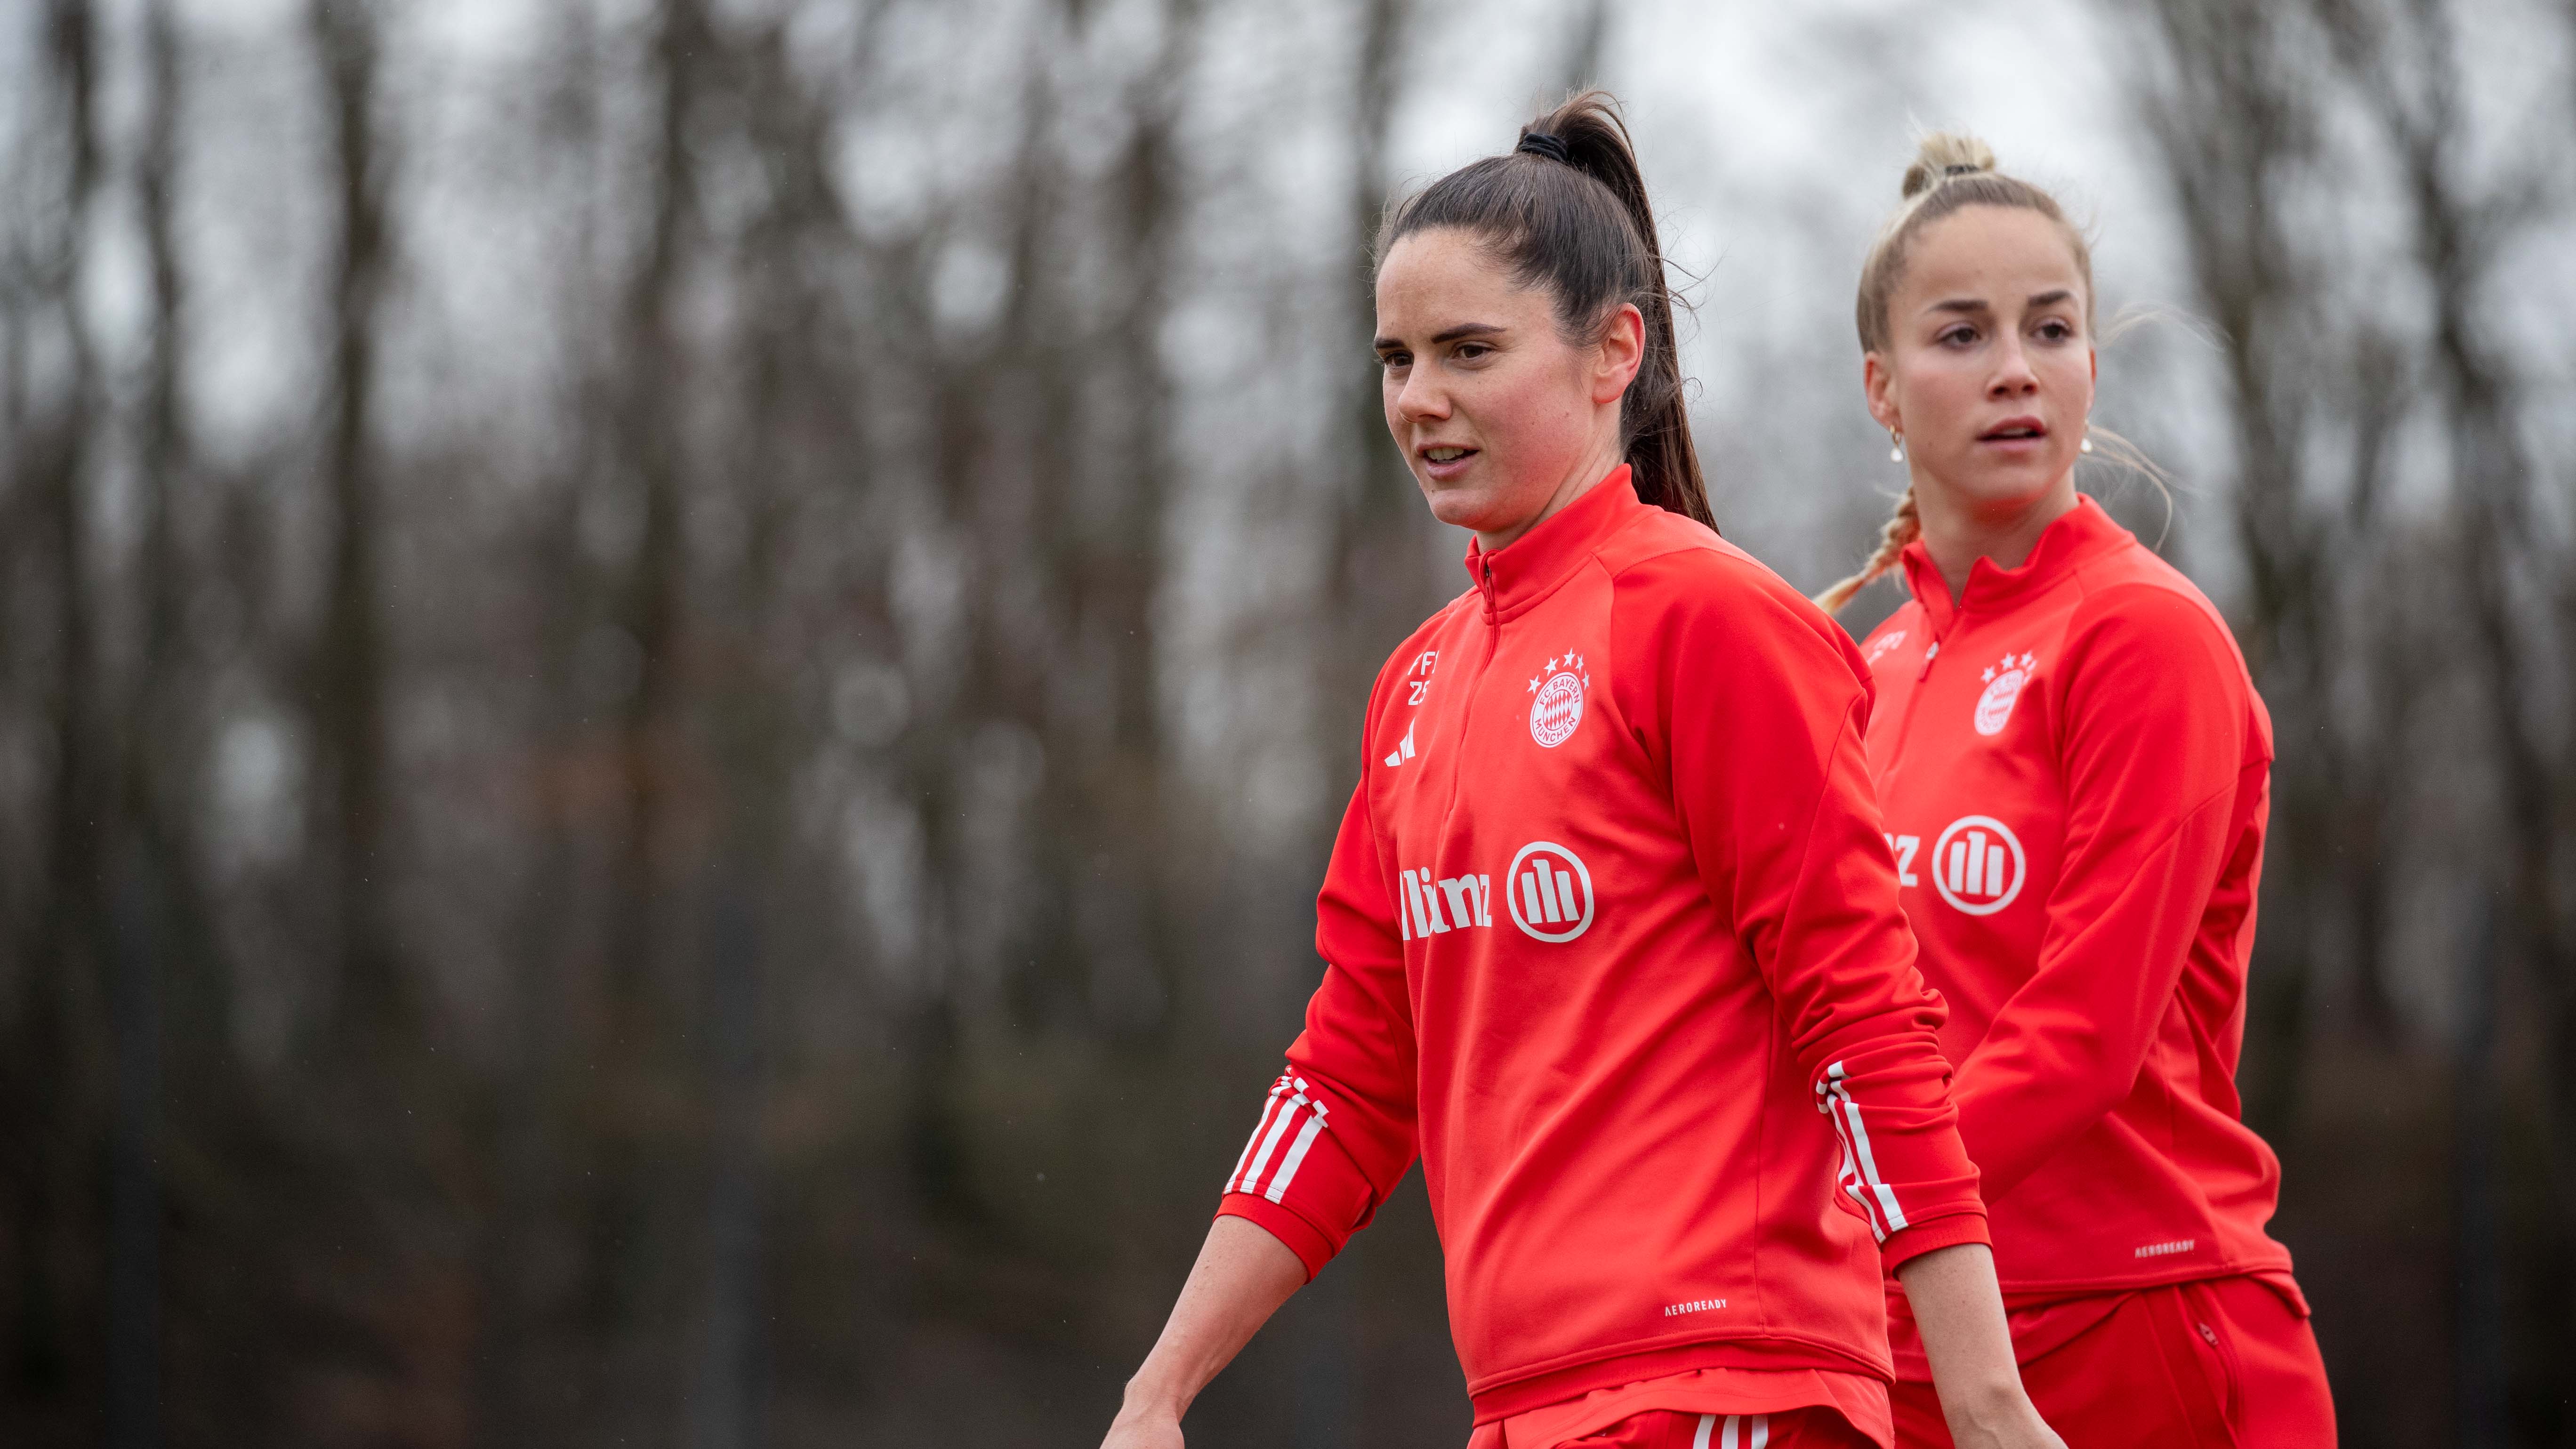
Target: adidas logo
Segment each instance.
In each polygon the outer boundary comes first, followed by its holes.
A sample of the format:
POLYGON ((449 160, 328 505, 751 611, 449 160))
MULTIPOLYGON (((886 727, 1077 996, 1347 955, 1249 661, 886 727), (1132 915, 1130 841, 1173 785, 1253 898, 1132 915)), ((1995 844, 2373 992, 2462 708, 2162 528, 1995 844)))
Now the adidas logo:
POLYGON ((1409 723, 1406 731, 1397 749, 1391 752, 1384 760, 1385 765, 1391 768, 1398 767, 1415 757, 1416 751, 1413 725, 1409 723))

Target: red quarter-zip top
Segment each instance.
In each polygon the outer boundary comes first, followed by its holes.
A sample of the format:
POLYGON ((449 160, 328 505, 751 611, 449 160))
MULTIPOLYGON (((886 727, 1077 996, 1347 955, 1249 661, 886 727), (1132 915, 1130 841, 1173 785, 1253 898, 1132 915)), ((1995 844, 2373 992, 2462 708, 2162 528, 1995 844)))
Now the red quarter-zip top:
POLYGON ((2241 1119, 2235 1086, 2273 751, 2269 721, 2224 622, 2198 590, 2086 498, 2013 570, 1978 560, 1957 602, 1918 541, 1903 556, 1912 596, 1863 646, 1883 703, 1868 732, 1868 752, 1926 974, 1954 1008, 1941 1040, 1958 1070, 1962 1138, 1982 1172, 2001 1279, 2017 1299, 2289 1268, 2289 1254, 2264 1231, 2278 1197, 2278 1162, 2241 1119))
POLYGON ((1974 1174, 1958 1144, 1935 1035, 1944 1008, 1919 980, 1862 751, 1872 692, 1848 636, 1766 569, 1700 524, 1639 502, 1624 468, 1505 548, 1468 555, 1475 587, 1416 631, 1382 669, 1367 715, 1364 764, 1319 895, 1318 947, 1327 969, 1220 1209, 1261 1223, 1317 1269, 1366 1221, 1419 1152, 1446 1256, 1452 1326, 1481 1422, 1656 1376, 1750 1368, 1812 1386, 1804 1402, 1878 1401, 1854 1421, 1884 1433, 1882 1264, 1985 1235, 1974 1174))

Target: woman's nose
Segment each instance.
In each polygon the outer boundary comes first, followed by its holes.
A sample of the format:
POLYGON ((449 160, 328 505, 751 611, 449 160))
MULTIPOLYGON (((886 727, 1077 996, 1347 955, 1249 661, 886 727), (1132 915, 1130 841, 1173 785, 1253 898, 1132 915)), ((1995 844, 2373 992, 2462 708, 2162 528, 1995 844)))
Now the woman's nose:
POLYGON ((1990 396, 2008 396, 2026 394, 2036 389, 2037 379, 2019 339, 2007 339, 1998 358, 1997 370, 1990 382, 1990 396))
POLYGON ((1399 390, 1395 401, 1397 416, 1408 421, 1444 417, 1447 412, 1445 395, 1428 375, 1431 369, 1417 368, 1412 370, 1399 390))

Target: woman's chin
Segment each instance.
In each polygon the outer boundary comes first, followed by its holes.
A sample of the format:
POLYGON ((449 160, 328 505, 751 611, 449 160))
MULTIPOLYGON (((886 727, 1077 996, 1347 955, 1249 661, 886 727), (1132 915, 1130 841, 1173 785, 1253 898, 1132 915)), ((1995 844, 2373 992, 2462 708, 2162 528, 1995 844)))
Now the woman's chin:
POLYGON ((1945 479, 1958 499, 1979 514, 2017 512, 2042 502, 2073 466, 2075 455, 2070 449, 2062 457, 2049 453, 2034 453, 2026 457, 1965 459, 1945 479))
POLYGON ((1425 499, 1435 519, 1444 524, 1483 533, 1499 532, 1508 528, 1510 510, 1487 491, 1470 484, 1437 485, 1425 482, 1423 489, 1425 499))
POLYGON ((1544 482, 1524 477, 1505 478, 1489 457, 1479 456, 1465 476, 1452 480, 1437 480, 1416 472, 1416 479, 1433 516, 1441 523, 1491 537, 1514 537, 1547 507, 1551 489, 1544 482))

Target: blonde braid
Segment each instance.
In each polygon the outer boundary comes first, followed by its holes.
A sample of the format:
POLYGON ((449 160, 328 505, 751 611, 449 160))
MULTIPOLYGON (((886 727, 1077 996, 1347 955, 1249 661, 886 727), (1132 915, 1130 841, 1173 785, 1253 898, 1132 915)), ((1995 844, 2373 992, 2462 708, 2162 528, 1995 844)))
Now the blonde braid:
POLYGON ((1919 537, 1921 529, 1914 489, 1909 485, 1900 497, 1890 518, 1883 527, 1878 547, 1859 572, 1831 586, 1813 601, 1828 614, 1838 614, 1859 591, 1886 573, 1896 565, 1905 547, 1919 537))

